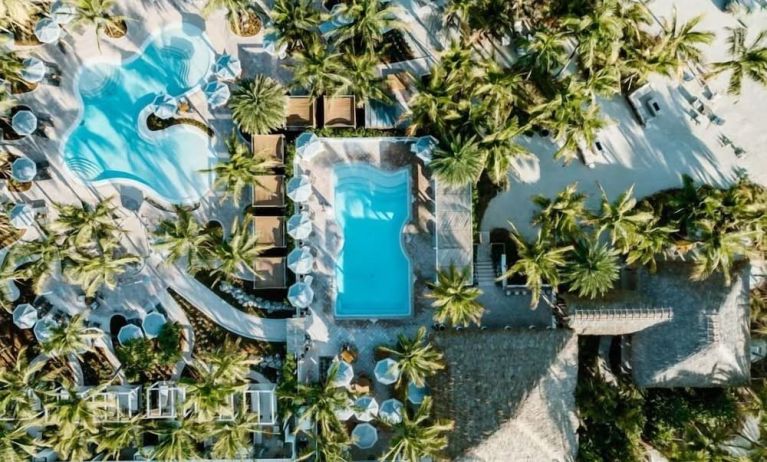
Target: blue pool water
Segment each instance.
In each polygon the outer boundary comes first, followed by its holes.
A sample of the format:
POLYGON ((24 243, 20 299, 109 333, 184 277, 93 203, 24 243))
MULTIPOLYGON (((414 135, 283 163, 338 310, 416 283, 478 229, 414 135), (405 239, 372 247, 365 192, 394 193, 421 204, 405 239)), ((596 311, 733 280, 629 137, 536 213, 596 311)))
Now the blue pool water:
POLYGON ((411 315, 412 272, 410 262, 404 251, 402 240, 403 227, 410 218, 410 175, 407 169, 389 173, 364 164, 352 164, 335 167, 334 172, 334 201, 335 217, 343 238, 343 244, 336 262, 336 292, 335 313, 336 317, 361 318, 391 318, 411 315))
POLYGON ((210 167, 216 159, 211 140, 201 129, 187 125, 176 125, 164 130, 151 132, 146 127, 146 117, 151 111, 150 106, 158 94, 164 93, 176 97, 184 94, 207 80, 215 58, 214 52, 204 33, 188 23, 165 28, 149 40, 142 51, 132 59, 121 63, 107 62, 91 62, 82 66, 76 79, 76 91, 81 100, 80 117, 62 146, 63 159, 70 170, 85 182, 94 183, 114 181, 144 186, 161 199, 174 203, 189 203, 197 200, 211 188, 211 174, 199 171, 210 167))

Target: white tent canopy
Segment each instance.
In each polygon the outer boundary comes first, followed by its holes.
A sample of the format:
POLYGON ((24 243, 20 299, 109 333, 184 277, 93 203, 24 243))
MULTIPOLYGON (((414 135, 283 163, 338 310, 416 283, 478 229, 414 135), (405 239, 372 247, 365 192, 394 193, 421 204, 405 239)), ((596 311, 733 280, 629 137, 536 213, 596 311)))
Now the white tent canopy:
POLYGON ((305 282, 297 282, 288 288, 288 300, 294 307, 301 308, 308 308, 311 304, 314 297, 314 293, 309 283, 305 282))
POLYGON ((392 398, 384 401, 381 405, 379 411, 379 418, 390 425, 394 425, 399 423, 403 420, 404 405, 401 401, 392 398))
POLYGON ((208 103, 211 108, 218 108, 224 106, 229 101, 231 94, 230 88, 225 83, 218 81, 212 81, 204 86, 203 90, 207 97, 208 103))
POLYGON ((353 367, 348 363, 344 361, 337 361, 332 363, 328 371, 328 375, 336 367, 336 372, 334 377, 332 378, 331 385, 335 387, 348 387, 351 383, 353 379, 354 375, 353 367))
POLYGON ((60 26, 53 19, 47 18, 42 18, 35 24, 34 33, 38 40, 43 43, 51 43, 55 42, 60 38, 62 30, 60 26))
POLYGON ((162 327, 167 323, 165 316, 161 313, 156 311, 148 314, 146 316, 142 321, 142 327, 148 339, 149 338, 154 338, 158 336, 162 329, 162 327))
POLYGON ((11 167, 11 175, 14 180, 21 182, 29 182, 33 180, 37 174, 37 167, 34 161, 26 157, 20 157, 15 159, 11 167))
POLYGON ((33 208, 29 204, 23 203, 19 203, 12 208, 9 214, 9 220, 12 226, 17 229, 27 229, 33 226, 35 222, 35 213, 33 208))
POLYGON ((418 387, 414 382, 409 382, 407 388, 407 399, 412 403, 417 405, 423 402, 424 397, 428 395, 428 390, 425 386, 423 387, 418 387))
POLYGON ((240 60, 226 52, 217 59, 214 68, 214 72, 219 79, 224 80, 235 80, 242 74, 242 68, 240 60))
POLYGON ((25 109, 15 113, 11 121, 12 129, 18 134, 24 136, 32 134, 37 128, 38 120, 34 113, 25 109))
POLYGON ((364 422, 368 422, 374 419, 378 415, 379 407, 378 403, 374 397, 370 396, 362 396, 355 401, 355 415, 357 419, 364 422))
POLYGON ((21 304, 16 307, 13 312, 13 321, 15 325, 22 329, 28 329, 33 328, 38 319, 38 312, 36 308, 30 304, 26 303, 25 304, 21 304))
POLYGON ((313 224, 310 215, 305 212, 301 212, 290 217, 287 224, 287 233, 296 240, 300 240, 308 238, 310 236, 313 229, 313 224))
POLYGON ((399 366, 396 361, 390 358, 386 358, 377 362, 374 371, 376 379, 381 383, 385 385, 390 385, 394 383, 399 379, 400 373, 399 366))
POLYGON ((304 132, 297 137, 295 142, 296 148, 296 153, 298 157, 304 160, 310 160, 323 151, 322 141, 317 136, 317 135, 311 132, 304 132))
POLYGON ((33 331, 35 336, 38 341, 42 343, 46 341, 50 338, 53 329, 59 326, 59 323, 50 316, 46 316, 41 318, 35 323, 33 331))
POLYGON ((42 81, 46 72, 45 64, 39 59, 35 57, 28 57, 23 60, 23 68, 20 76, 26 81, 32 83, 36 83, 42 81))
POLYGON ((133 324, 128 324, 123 326, 118 333, 117 337, 120 344, 124 345, 131 340, 142 338, 145 336, 141 329, 137 326, 133 324))
POLYGON ((378 440, 378 433, 376 428, 372 425, 368 423, 357 424, 353 430, 351 435, 352 443, 356 446, 362 449, 368 449, 373 447, 378 440))
POLYGON ((312 194, 312 185, 308 176, 304 175, 299 175, 290 179, 287 185, 287 195, 292 200, 299 203, 306 202, 312 194))
POLYGON ((304 247, 297 248, 291 251, 287 257, 287 265, 295 274, 302 275, 307 274, 312 272, 314 263, 314 257, 311 252, 311 249, 307 246, 302 246, 304 247))

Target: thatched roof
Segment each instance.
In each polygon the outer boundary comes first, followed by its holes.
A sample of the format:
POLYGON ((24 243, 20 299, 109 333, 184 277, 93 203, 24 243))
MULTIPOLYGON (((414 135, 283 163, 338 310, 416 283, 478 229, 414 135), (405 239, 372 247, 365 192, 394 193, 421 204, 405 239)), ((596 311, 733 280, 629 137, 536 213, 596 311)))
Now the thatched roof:
POLYGON ((626 290, 614 290, 602 297, 593 300, 577 297, 571 294, 562 294, 567 306, 569 327, 580 335, 603 335, 612 336, 632 334, 657 324, 669 321, 673 316, 673 311, 670 307, 658 304, 637 292, 626 290))
POLYGON ((436 416, 455 420, 455 430, 449 434, 448 455, 455 460, 490 461, 535 461, 560 462, 573 461, 577 452, 577 421, 574 395, 577 379, 577 337, 571 330, 465 331, 440 333, 435 339, 435 343, 444 354, 447 368, 431 382, 436 416))

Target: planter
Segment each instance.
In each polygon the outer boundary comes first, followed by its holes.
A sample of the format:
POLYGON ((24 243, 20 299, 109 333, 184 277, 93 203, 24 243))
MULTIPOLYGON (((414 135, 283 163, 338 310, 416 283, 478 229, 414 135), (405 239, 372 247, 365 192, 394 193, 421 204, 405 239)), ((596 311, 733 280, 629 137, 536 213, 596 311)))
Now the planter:
POLYGON ((127 33, 128 29, 127 24, 125 20, 121 20, 117 27, 106 27, 104 31, 106 36, 113 39, 118 39, 124 37, 127 33))
POLYGON ((233 19, 229 19, 229 29, 236 35, 242 37, 251 37, 256 35, 262 30, 262 22, 258 15, 254 12, 249 12, 251 13, 241 15, 239 25, 234 23, 233 19))

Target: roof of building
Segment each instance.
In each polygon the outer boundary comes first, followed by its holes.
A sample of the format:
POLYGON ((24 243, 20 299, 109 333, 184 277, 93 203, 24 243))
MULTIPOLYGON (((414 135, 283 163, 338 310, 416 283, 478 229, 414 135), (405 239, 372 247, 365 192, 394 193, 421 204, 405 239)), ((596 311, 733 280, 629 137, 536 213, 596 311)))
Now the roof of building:
POLYGON ((604 296, 593 300, 579 297, 569 294, 561 294, 562 298, 566 301, 568 313, 568 326, 580 335, 606 335, 611 336, 632 334, 657 324, 669 321, 673 318, 673 310, 668 306, 659 305, 648 299, 638 292, 618 289, 610 292, 604 296))
POLYGON ((467 268, 469 272, 469 280, 473 280, 473 236, 472 213, 472 191, 471 184, 459 187, 454 187, 435 181, 436 248, 437 262, 436 266, 438 270, 445 270, 453 266, 459 269, 467 268))
POLYGON ((455 420, 455 429, 449 434, 448 455, 455 460, 494 461, 499 460, 563 462, 574 460, 577 452, 577 434, 578 422, 575 411, 575 389, 577 381, 577 337, 571 330, 482 331, 470 330, 441 333, 433 340, 445 356, 446 368, 432 380, 435 416, 442 418, 449 418, 455 420))

